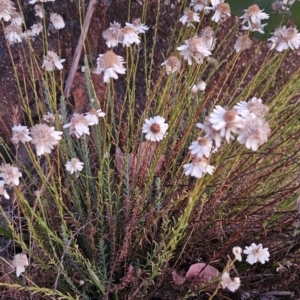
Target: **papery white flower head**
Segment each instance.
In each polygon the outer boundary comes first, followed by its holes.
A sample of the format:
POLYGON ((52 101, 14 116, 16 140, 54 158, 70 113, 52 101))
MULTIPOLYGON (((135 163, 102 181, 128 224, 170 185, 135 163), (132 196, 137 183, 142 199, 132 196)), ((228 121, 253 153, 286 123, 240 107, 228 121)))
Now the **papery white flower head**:
POLYGON ((235 257, 235 259, 241 262, 242 261, 242 257, 241 255, 243 251, 241 247, 235 246, 237 247, 233 247, 232 251, 235 257))
POLYGON ((212 149, 212 144, 213 144, 212 140, 206 139, 208 138, 199 137, 195 142, 194 140, 190 146, 189 145, 189 150, 190 150, 192 155, 194 155, 198 157, 204 157, 204 156, 208 158, 212 149))
POLYGON ((259 147, 268 141, 268 137, 271 131, 269 125, 265 120, 258 117, 254 119, 250 117, 248 117, 243 120, 242 124, 242 128, 239 129, 237 140, 240 144, 245 144, 246 148, 255 151, 257 151, 259 147))
POLYGON ((126 26, 123 28, 121 28, 121 32, 123 36, 122 44, 127 47, 135 43, 135 44, 139 44, 140 43, 140 39, 137 33, 137 29, 130 26, 126 26))
POLYGON ((82 162, 77 158, 73 158, 65 164, 66 170, 72 174, 75 172, 79 172, 82 171, 84 163, 82 162))
POLYGON ((43 11, 42 7, 38 4, 37 3, 34 7, 35 13, 35 15, 41 18, 42 18, 44 17, 43 12, 43 11))
POLYGON ((123 35, 121 31, 121 27, 120 23, 116 22, 112 23, 110 23, 110 27, 107 29, 103 31, 102 36, 105 40, 107 45, 109 48, 117 46, 118 44, 119 43, 123 41, 123 35))
POLYGON ((154 117, 149 119, 145 119, 145 122, 142 127, 142 132, 146 134, 145 138, 153 142, 157 142, 162 140, 166 135, 167 130, 169 126, 166 122, 165 124, 165 118, 164 118, 160 116, 156 116, 154 117))
POLYGON ((257 245, 254 243, 252 243, 251 246, 246 246, 244 251, 243 252, 243 253, 248 255, 246 261, 251 265, 259 261, 259 262, 263 264, 267 261, 269 261, 270 254, 268 250, 268 248, 263 248, 262 244, 257 245))
POLYGON ((4 30, 5 32, 5 38, 8 40, 9 44, 20 43, 22 42, 22 28, 20 25, 12 24, 7 26, 6 26, 4 30))
POLYGON ((251 39, 249 38, 247 34, 239 36, 234 46, 234 48, 236 51, 237 52, 241 52, 250 49, 252 45, 253 44, 251 39))
POLYGON ((240 284, 240 278, 238 277, 233 278, 235 279, 231 279, 229 273, 226 271, 222 274, 221 279, 221 285, 223 289, 227 288, 229 291, 234 292, 239 288, 240 284))
POLYGON ((10 199, 10 197, 7 192, 5 186, 5 182, 6 184, 5 180, 0 180, 0 196, 4 196, 6 199, 10 199))
POLYGON ((186 24, 187 24, 187 27, 191 26, 193 27, 195 26, 191 23, 194 22, 200 22, 200 20, 199 15, 195 12, 187 8, 186 8, 184 12, 184 14, 179 20, 181 23, 186 24))
POLYGON ((180 70, 181 66, 181 62, 180 61, 176 56, 172 55, 169 58, 161 64, 161 66, 166 65, 166 72, 169 76, 170 73, 174 73, 180 70))
POLYGON ((40 156, 46 153, 50 154, 55 145, 57 145, 61 139, 61 135, 64 133, 60 131, 55 131, 55 127, 51 127, 46 124, 35 124, 31 129, 31 136, 32 138, 31 143, 35 145, 37 155, 40 156))
POLYGON ((290 7, 294 4, 295 0, 282 0, 281 5, 281 9, 284 10, 289 10, 289 6, 290 7))
POLYGON ((63 69, 63 65, 61 64, 66 60, 64 59, 60 59, 58 55, 56 53, 52 51, 48 51, 46 57, 45 55, 43 63, 42 68, 45 68, 46 71, 51 71, 55 70, 55 67, 59 70, 63 69))
POLYGON ((31 34, 32 36, 36 36, 40 34, 41 33, 43 29, 43 25, 39 22, 38 23, 31 26, 31 34))
POLYGON ((208 117, 207 117, 204 122, 204 124, 200 123, 197 123, 196 126, 200 129, 204 130, 205 134, 205 137, 210 140, 212 140, 215 142, 216 148, 219 148, 224 137, 220 135, 221 131, 219 130, 217 130, 213 128, 213 124, 209 122, 208 117))
POLYGON ((276 48, 275 49, 280 52, 289 48, 293 50, 298 49, 300 46, 300 34, 297 29, 296 27, 292 27, 286 28, 286 26, 284 26, 276 29, 272 37, 268 39, 271 42, 269 46, 271 50, 272 49, 276 48))
POLYGON ((261 24, 261 20, 268 19, 269 19, 270 16, 267 14, 262 11, 264 10, 260 10, 259 6, 256 4, 255 4, 251 6, 247 9, 243 11, 245 11, 245 14, 239 18, 244 19, 242 20, 242 24, 247 23, 245 22, 250 22, 253 24, 261 24))
POLYGON ((65 27, 65 23, 61 15, 56 13, 51 13, 50 16, 50 20, 52 23, 55 29, 61 29, 65 27))
POLYGON ((241 101, 239 102, 232 108, 236 110, 239 115, 245 118, 248 117, 252 117, 250 118, 255 119, 257 117, 263 118, 269 110, 267 106, 263 104, 262 103, 262 99, 254 97, 253 98, 248 101, 249 102, 241 101))
POLYGON ((238 115, 236 110, 230 110, 226 111, 222 106, 217 105, 214 109, 209 116, 209 121, 212 125, 212 127, 216 130, 220 130, 220 135, 225 138, 227 142, 230 142, 230 139, 233 139, 232 133, 237 133, 238 129, 242 127, 242 118, 238 115))
POLYGON ((25 267, 30 265, 29 264, 28 259, 26 254, 22 253, 15 255, 13 260, 12 262, 12 266, 15 267, 16 271, 16 276, 19 277, 21 273, 25 272, 25 267))
POLYGON ((200 157, 192 156, 192 162, 188 164, 184 164, 183 166, 185 175, 187 176, 191 175, 192 177, 201 178, 207 173, 211 175, 212 175, 213 171, 214 171, 215 167, 208 164, 208 160, 202 157, 200 157))
POLYGON ((19 177, 22 177, 22 174, 17 167, 15 167, 10 164, 2 164, 0 167, 0 177, 2 177, 6 184, 9 185, 14 184, 12 185, 18 186, 20 182, 19 177))
POLYGON ((46 2, 50 2, 50 1, 54 2, 56 0, 30 0, 29 3, 30 4, 35 4, 37 2, 45 3, 46 2))
POLYGON ((224 3, 224 0, 211 0, 211 3, 212 7, 205 7, 205 10, 213 10, 215 11, 213 16, 212 17, 212 21, 216 22, 217 23, 221 20, 223 20, 231 16, 230 9, 230 7, 228 3, 224 3))
POLYGON ((99 118, 105 116, 105 114, 101 109, 95 110, 97 109, 92 108, 89 112, 85 113, 85 117, 87 121, 89 126, 91 126, 99 124, 99 118))
POLYGON ((17 125, 13 126, 12 131, 12 136, 11 141, 15 144, 19 144, 19 142, 20 142, 24 143, 29 141, 32 139, 29 135, 29 128, 28 130, 27 126, 23 126, 19 124, 20 125, 17 125))
POLYGON ((216 42, 216 40, 214 36, 215 34, 213 29, 209 26, 208 26, 203 29, 202 29, 200 34, 201 38, 206 45, 208 49, 213 50, 215 46, 216 42))
POLYGON ((48 123, 53 123, 55 121, 55 117, 54 114, 53 114, 49 112, 48 111, 46 115, 43 115, 43 121, 47 122, 48 123))
POLYGON ((185 45, 182 45, 176 49, 181 51, 180 54, 181 55, 187 60, 189 65, 192 65, 192 57, 196 62, 198 64, 202 64, 204 60, 204 58, 212 54, 211 53, 211 52, 209 47, 208 47, 206 42, 201 37, 197 36, 190 38, 189 40, 185 40, 185 45))
POLYGON ((132 24, 127 22, 125 24, 126 26, 134 28, 137 32, 138 33, 145 33, 149 28, 149 27, 142 23, 141 22, 140 18, 136 19, 135 19, 132 24))
POLYGON ((192 92, 195 93, 199 93, 197 92, 204 91, 206 88, 207 84, 202 80, 201 79, 198 83, 194 84, 192 92))
POLYGON ((23 21, 21 16, 19 12, 14 12, 11 14, 11 18, 10 20, 11 24, 14 24, 20 26, 23 24, 23 21))
POLYGON ((250 21, 249 23, 248 21, 248 26, 244 26, 243 25, 242 30, 249 30, 253 32, 258 32, 262 34, 266 33, 264 32, 264 28, 267 24, 268 23, 263 24, 259 23, 253 23, 250 21))
POLYGON ((202 11, 203 11, 208 4, 208 0, 191 0, 191 7, 192 5, 195 12, 202 11))
POLYGON ((0 0, 0 20, 9 21, 11 19, 11 15, 14 13, 15 9, 13 2, 9 0, 0 0))
POLYGON ((63 128, 69 128, 69 131, 71 135, 75 135, 77 137, 75 138, 80 138, 81 136, 85 134, 89 135, 90 133, 88 125, 89 125, 87 120, 83 114, 81 114, 75 113, 71 119, 71 122, 69 123, 64 125, 63 128))
POLYGON ((120 56, 116 55, 112 50, 109 50, 103 54, 100 54, 97 60, 97 65, 96 69, 93 73, 99 74, 103 72, 104 74, 104 79, 103 77, 104 82, 109 82, 110 77, 111 78, 118 79, 118 77, 117 73, 120 74, 125 74, 126 70, 123 65, 124 63, 124 59, 120 56))

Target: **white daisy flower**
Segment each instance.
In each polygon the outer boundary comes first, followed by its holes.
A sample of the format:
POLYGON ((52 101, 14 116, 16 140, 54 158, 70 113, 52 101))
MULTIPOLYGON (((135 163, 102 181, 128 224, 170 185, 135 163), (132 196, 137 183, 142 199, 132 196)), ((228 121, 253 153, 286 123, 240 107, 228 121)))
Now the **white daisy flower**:
POLYGON ((213 16, 212 17, 212 21, 218 23, 219 21, 231 16, 229 4, 223 2, 226 0, 211 0, 211 3, 212 7, 205 7, 205 10, 214 10, 215 12, 213 16))
POLYGON ((191 0, 191 7, 192 5, 195 12, 202 11, 203 11, 208 4, 208 0, 191 0))
POLYGON ((20 125, 17 125, 13 126, 12 131, 12 136, 11 141, 15 144, 19 144, 19 142, 20 142, 24 143, 29 141, 33 139, 29 136, 29 128, 28 130, 27 126, 23 126, 19 124, 20 125))
POLYGON ((205 137, 210 140, 212 140, 215 142, 216 148, 219 148, 224 137, 220 135, 221 131, 219 130, 215 130, 212 125, 213 124, 208 121, 208 118, 206 118, 204 122, 204 124, 201 123, 197 123, 196 126, 200 129, 204 130, 205 134, 205 137))
POLYGON ((140 39, 137 33, 137 29, 134 28, 129 26, 125 26, 125 27, 121 29, 121 32, 123 36, 122 44, 127 47, 135 43, 135 44, 139 44, 140 43, 140 39))
POLYGON ((183 165, 184 171, 184 172, 186 176, 191 175, 192 177, 201 178, 207 173, 211 175, 212 175, 213 171, 214 171, 215 167, 208 164, 208 160, 202 157, 200 157, 192 156, 192 162, 188 164, 183 165))
POLYGON ((9 21, 11 19, 11 15, 14 13, 15 9, 13 2, 9 0, 1 0, 0 3, 0 20, 9 21))
POLYGON ((55 117, 54 114, 53 114, 49 112, 48 111, 46 115, 43 115, 43 121, 47 122, 48 123, 53 123, 55 121, 55 117))
POLYGON ((253 44, 251 39, 249 38, 247 34, 245 35, 243 35, 239 36, 234 46, 234 50, 235 49, 237 53, 240 52, 250 49, 252 45, 253 44))
POLYGON ((56 13, 51 13, 50 16, 50 20, 52 23, 55 29, 61 29, 65 27, 65 23, 61 15, 56 13))
POLYGON ((168 59, 161 64, 161 66, 167 65, 166 66, 166 72, 168 75, 172 73, 175 73, 180 70, 181 66, 181 62, 180 61, 176 56, 172 55, 168 58, 168 59))
POLYGON ((71 135, 75 135, 77 137, 75 138, 80 138, 81 136, 85 134, 89 135, 90 133, 88 125, 89 125, 87 120, 83 114, 81 114, 75 113, 71 119, 71 122, 69 123, 64 125, 63 128, 69 128, 69 131, 71 135))
POLYGON ((191 150, 191 154, 196 156, 199 157, 199 158, 204 156, 208 158, 212 149, 212 144, 213 144, 212 140, 210 140, 206 138, 199 137, 195 142, 194 140, 190 146, 189 147, 190 152, 191 150))
POLYGON ((101 109, 95 110, 97 109, 92 108, 89 112, 85 113, 85 117, 87 121, 89 126, 91 126, 99 124, 99 117, 104 117, 105 115, 105 114, 101 109))
POLYGON ((227 288, 229 291, 234 292, 240 287, 240 278, 238 277, 233 278, 235 279, 231 279, 229 274, 227 271, 223 273, 221 277, 221 285, 223 289, 227 288))
POLYGON ((252 243, 251 246, 246 246, 244 251, 243 252, 243 253, 248 255, 246 261, 251 265, 259 261, 259 262, 263 264, 267 261, 269 261, 269 258, 270 254, 268 250, 268 248, 263 248, 262 244, 257 245, 254 243, 252 243))
MULTIPOLYGON (((11 19, 10 20, 11 24, 18 25, 18 26, 22 26, 23 22, 22 18, 20 14, 21 13, 15 12, 14 11, 11 15, 11 19)), ((0 4, 1 6, 1 1, 0 4)))
POLYGON ((235 257, 235 259, 241 262, 242 260, 242 255, 241 257, 242 251, 243 251, 241 247, 235 246, 237 247, 233 247, 232 251, 235 257))
POLYGON ((53 2, 56 0, 30 0, 29 3, 30 4, 35 4, 37 2, 42 2, 43 3, 52 1, 53 2))
POLYGON ((112 23, 110 23, 110 27, 104 31, 103 30, 102 36, 105 40, 107 45, 109 48, 114 47, 118 45, 118 43, 122 42, 123 38, 123 35, 121 31, 121 27, 120 23, 116 22, 112 23))
POLYGON ((60 59, 58 55, 56 53, 52 51, 48 51, 46 57, 45 55, 43 63, 42 68, 45 68, 46 71, 51 71, 55 70, 55 67, 59 70, 63 69, 63 65, 61 64, 66 60, 64 59, 60 59))
POLYGON ((12 262, 12 266, 15 267, 16 271, 16 276, 19 277, 21 273, 25 272, 25 267, 30 265, 29 264, 28 259, 26 254, 22 253, 15 255, 13 260, 12 262))
POLYGON ((259 6, 256 4, 255 4, 251 6, 247 9, 243 11, 245 11, 245 14, 239 18, 242 19, 242 24, 247 23, 245 22, 250 22, 253 24, 261 24, 261 20, 268 19, 269 19, 270 16, 267 14, 262 11, 264 10, 260 10, 259 6))
POLYGON ((268 122, 258 117, 254 119, 250 117, 243 119, 242 126, 243 127, 239 129, 238 134, 237 141, 241 144, 245 144, 246 148, 255 151, 257 151, 259 147, 268 141, 268 137, 271 131, 268 122))
POLYGON ((296 27, 292 27, 286 28, 286 26, 284 26, 276 29, 272 37, 267 40, 271 41, 270 48, 271 49, 275 49, 280 52, 289 48, 293 50, 298 49, 300 46, 300 34, 297 29, 296 27))
POLYGON ((36 36, 40 34, 41 33, 43 29, 43 25, 39 22, 38 23, 31 26, 31 34, 32 36, 36 36))
POLYGON ((191 26, 193 27, 195 26, 191 23, 194 22, 200 22, 200 20, 199 15, 195 12, 187 8, 186 8, 184 12, 184 14, 179 20, 181 23, 186 24, 187 24, 187 27, 191 26))
POLYGON ((12 24, 10 25, 9 25, 4 28, 5 34, 5 38, 8 40, 9 44, 20 43, 22 42, 22 28, 20 25, 12 24))
POLYGON ((103 77, 104 82, 109 82, 110 77, 111 78, 118 79, 118 77, 117 73, 120 74, 125 74, 126 70, 123 65, 124 63, 124 59, 120 56, 116 55, 112 50, 109 50, 103 54, 100 54, 97 60, 97 65, 96 69, 93 73, 99 74, 103 72, 104 74, 104 79, 103 77))
POLYGON ((146 133, 145 138, 153 142, 157 142, 160 141, 166 136, 169 125, 165 122, 165 118, 164 118, 160 116, 156 116, 154 117, 149 119, 145 119, 145 122, 142 127, 142 133, 146 133))
POLYGON ((230 139, 233 139, 232 133, 237 133, 238 129, 241 128, 242 124, 242 118, 238 115, 236 110, 231 110, 227 111, 222 107, 218 105, 217 105, 209 116, 209 121, 212 125, 212 127, 216 130, 220 130, 220 135, 225 138, 227 142, 230 142, 230 139))
POLYGON ((22 177, 22 174, 17 167, 15 167, 10 164, 2 164, 0 167, 0 177, 2 177, 6 184, 10 185, 11 184, 18 186, 20 182, 19 177, 22 177))
POLYGON ((240 101, 232 108, 236 110, 239 115, 245 118, 247 117, 251 117, 253 119, 257 118, 255 117, 263 118, 269 110, 267 106, 262 104, 262 99, 254 97, 253 98, 248 101, 249 102, 244 101, 240 101))
POLYGON ((31 129, 31 136, 32 138, 31 143, 35 145, 36 151, 38 156, 40 156, 46 153, 50 154, 55 145, 57 145, 61 139, 61 135, 64 133, 60 131, 55 131, 55 128, 49 126, 45 124, 35 124, 31 129))
POLYGON ((35 14, 35 16, 37 16, 42 19, 44 17, 43 14, 43 10, 41 6, 37 4, 34 6, 35 14))
POLYGON ((135 20, 134 20, 132 24, 127 22, 125 24, 126 26, 134 28, 137 32, 138 33, 145 33, 149 28, 149 27, 142 23, 141 22, 140 18, 139 18, 135 20))
POLYGON ((197 64, 202 64, 204 60, 204 58, 212 54, 209 47, 208 47, 206 42, 205 42, 201 37, 197 36, 190 38, 189 40, 185 40, 185 45, 182 45, 176 49, 182 52, 179 53, 187 60, 189 65, 192 65, 192 59, 194 59, 195 60, 197 64))
POLYGON ((5 188, 5 182, 6 184, 5 180, 0 180, 0 196, 4 196, 6 199, 10 199, 10 197, 7 192, 5 188))
POLYGON ((72 174, 75 172, 75 173, 78 172, 82 171, 84 163, 82 162, 77 158, 73 158, 65 164, 66 170, 72 174))

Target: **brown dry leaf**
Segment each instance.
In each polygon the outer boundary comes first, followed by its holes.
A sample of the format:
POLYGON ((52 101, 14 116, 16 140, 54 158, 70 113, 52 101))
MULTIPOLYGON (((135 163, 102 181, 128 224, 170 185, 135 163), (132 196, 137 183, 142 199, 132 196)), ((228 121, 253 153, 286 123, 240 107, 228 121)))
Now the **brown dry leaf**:
MULTIPOLYGON (((208 265, 204 263, 198 263, 191 265, 187 273, 186 274, 186 279, 190 281, 193 285, 196 288, 202 285, 206 285, 213 281, 218 277, 220 276, 220 274, 218 270, 210 265, 208 265)), ((210 288, 214 288, 215 284, 210 286, 210 288)))
POLYGON ((185 282, 186 278, 185 277, 180 275, 181 274, 178 274, 176 270, 173 270, 172 273, 172 275, 175 285, 181 285, 185 282))

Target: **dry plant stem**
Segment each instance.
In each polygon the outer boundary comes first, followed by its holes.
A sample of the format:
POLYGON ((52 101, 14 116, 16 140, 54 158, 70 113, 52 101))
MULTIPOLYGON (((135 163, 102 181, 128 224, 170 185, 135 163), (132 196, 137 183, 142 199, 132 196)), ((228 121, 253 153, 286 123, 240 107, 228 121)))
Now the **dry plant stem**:
POLYGON ((97 4, 97 0, 90 0, 83 26, 81 35, 80 35, 78 43, 75 51, 74 56, 71 67, 66 83, 65 87, 64 92, 65 97, 69 97, 70 91, 74 78, 78 65, 83 46, 91 20, 95 7, 96 2, 97 4))

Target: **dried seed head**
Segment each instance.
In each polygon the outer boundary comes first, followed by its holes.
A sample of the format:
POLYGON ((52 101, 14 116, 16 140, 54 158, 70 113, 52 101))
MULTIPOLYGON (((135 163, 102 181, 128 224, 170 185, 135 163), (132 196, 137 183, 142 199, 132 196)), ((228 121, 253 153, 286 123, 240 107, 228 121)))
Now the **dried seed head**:
POLYGON ((225 3, 219 3, 216 8, 216 10, 218 10, 221 14, 225 14, 225 15, 229 13, 230 13, 230 8, 229 4, 225 3))
POLYGON ((136 29, 133 28, 128 26, 125 26, 125 27, 121 29, 121 32, 124 34, 136 33, 137 32, 136 29))

